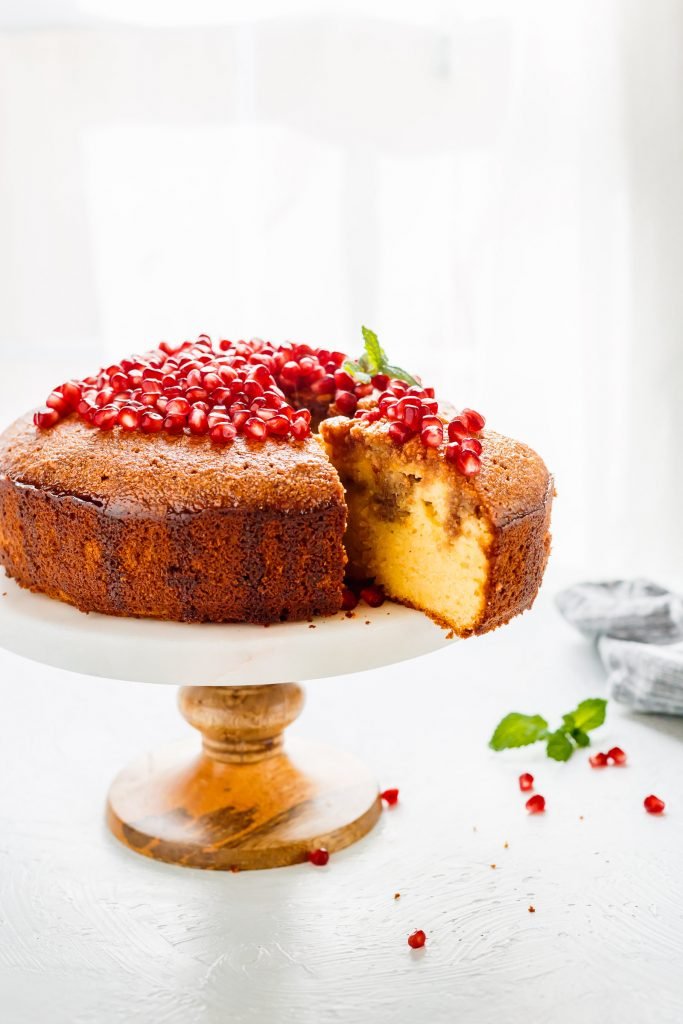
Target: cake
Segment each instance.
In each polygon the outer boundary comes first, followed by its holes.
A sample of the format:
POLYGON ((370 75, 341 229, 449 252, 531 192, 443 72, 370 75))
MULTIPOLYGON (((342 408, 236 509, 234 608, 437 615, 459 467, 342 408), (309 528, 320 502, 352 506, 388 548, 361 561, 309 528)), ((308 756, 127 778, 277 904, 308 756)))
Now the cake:
POLYGON ((530 606, 538 592, 548 554, 552 480, 541 459, 528 447, 484 429, 484 419, 472 409, 453 415, 418 380, 389 364, 374 335, 366 331, 366 352, 355 364, 342 353, 302 345, 223 341, 216 347, 206 337, 131 357, 82 380, 65 382, 52 392, 44 408, 21 418, 0 436, 0 564, 22 586, 72 604, 83 611, 187 621, 268 623, 304 619, 349 609, 367 589, 423 611, 462 637, 494 628, 530 606))

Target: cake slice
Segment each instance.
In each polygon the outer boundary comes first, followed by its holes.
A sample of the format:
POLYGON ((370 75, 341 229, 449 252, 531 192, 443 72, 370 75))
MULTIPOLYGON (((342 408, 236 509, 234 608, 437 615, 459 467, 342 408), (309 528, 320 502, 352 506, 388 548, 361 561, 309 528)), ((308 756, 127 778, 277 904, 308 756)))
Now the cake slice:
POLYGON ((321 437, 345 489, 348 517, 345 545, 349 561, 347 571, 353 578, 373 577, 392 599, 426 612, 433 619, 463 637, 493 629, 529 607, 538 592, 550 547, 549 522, 554 483, 540 457, 525 445, 489 431, 479 432, 483 453, 476 475, 464 475, 444 457, 444 446, 426 446, 418 435, 398 445, 391 435, 392 421, 334 417, 321 423, 321 437))

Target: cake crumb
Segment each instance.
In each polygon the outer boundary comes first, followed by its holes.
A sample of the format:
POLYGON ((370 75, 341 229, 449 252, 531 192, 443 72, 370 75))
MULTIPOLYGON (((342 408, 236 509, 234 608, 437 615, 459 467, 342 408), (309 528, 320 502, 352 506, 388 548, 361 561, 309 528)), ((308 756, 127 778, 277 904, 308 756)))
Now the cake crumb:
POLYGON ((584 816, 582 815, 580 815, 579 818, 580 821, 583 821, 584 820, 584 816))
POLYGON ((401 898, 401 894, 399 892, 395 892, 393 897, 395 901, 401 898))
POLYGON ((536 913, 535 908, 533 905, 529 905, 528 910, 529 913, 536 913))
POLYGON ((238 873, 241 871, 240 867, 234 865, 229 868, 231 873, 238 873))
POLYGON ((344 614, 347 619, 351 619, 355 617, 355 613, 352 611, 348 611, 344 614))
POLYGON ((508 841, 505 841, 503 845, 504 849, 508 849, 509 848, 509 844, 508 841))
POLYGON ((365 625, 370 625, 371 623, 371 621, 369 620, 365 620, 365 625))
POLYGON ((491 869, 496 869, 497 865, 495 863, 491 863, 490 866, 491 869))
POLYGON ((308 627, 310 629, 314 629, 316 628, 316 624, 312 623, 310 623, 308 627))

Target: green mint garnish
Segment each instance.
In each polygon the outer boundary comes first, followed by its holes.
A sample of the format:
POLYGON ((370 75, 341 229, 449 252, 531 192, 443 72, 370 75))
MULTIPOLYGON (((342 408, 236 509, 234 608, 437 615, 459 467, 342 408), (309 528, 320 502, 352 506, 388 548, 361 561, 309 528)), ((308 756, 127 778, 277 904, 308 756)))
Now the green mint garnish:
POLYGON ((529 745, 539 741, 545 741, 547 756, 558 761, 567 761, 577 747, 587 747, 590 743, 588 732, 601 725, 605 720, 607 700, 594 698, 581 702, 574 711, 563 715, 562 726, 550 733, 547 721, 538 715, 531 716, 513 712, 504 717, 496 728, 489 743, 490 748, 497 751, 529 745))
POLYGON ((398 367, 394 366, 388 362, 388 356, 380 344, 376 333, 363 325, 361 329, 364 340, 364 351, 357 361, 347 360, 343 366, 344 370, 360 382, 367 383, 377 374, 384 374, 393 379, 398 379, 410 385, 419 385, 418 381, 410 374, 398 367))

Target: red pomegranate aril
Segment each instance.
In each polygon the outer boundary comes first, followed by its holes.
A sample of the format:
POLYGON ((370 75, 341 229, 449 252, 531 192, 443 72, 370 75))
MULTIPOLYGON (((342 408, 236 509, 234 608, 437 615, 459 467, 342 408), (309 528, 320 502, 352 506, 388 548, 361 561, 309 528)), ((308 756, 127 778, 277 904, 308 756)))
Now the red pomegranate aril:
POLYGON ((104 387, 103 389, 96 393, 95 404, 100 408, 106 405, 108 405, 114 396, 114 390, 110 387, 104 387))
POLYGON ((383 791, 380 794, 381 799, 385 801, 389 806, 393 806, 397 804, 399 796, 399 788, 391 788, 383 791))
POLYGON ((459 442, 468 438, 471 432, 461 418, 457 417, 448 422, 448 436, 450 441, 455 441, 459 442))
POLYGON ((251 413, 247 410, 238 409, 232 412, 232 421, 239 433, 242 432, 245 424, 251 417, 251 413))
POLYGON ((345 611, 353 610, 357 605, 359 600, 356 594, 349 587, 344 586, 342 590, 342 598, 341 609, 345 611))
POLYGON ((373 387, 380 391, 384 391, 387 387, 390 378, 385 374, 380 373, 373 376, 371 380, 373 387))
POLYGON ((319 365, 317 360, 309 356, 303 356, 299 361, 298 365, 300 374, 305 377, 313 373, 319 365))
POLYGON ((415 433, 404 423, 396 421, 390 424, 388 434, 392 441, 397 444, 400 445, 404 444, 415 433))
POLYGON ((410 947, 415 950, 423 948, 426 942, 426 934, 423 930, 419 929, 408 936, 407 942, 410 947))
POLYGON ((191 432, 197 435, 205 434, 208 429, 208 420, 207 411, 196 406, 192 408, 188 417, 188 425, 191 432))
POLYGON ((300 372, 299 364, 291 360, 286 362, 285 362, 280 371, 280 375, 283 379, 292 383, 296 383, 301 375, 300 372))
POLYGON ((273 386, 274 382, 272 376, 267 367, 262 364, 257 364, 249 371, 248 380, 252 380, 258 383, 262 389, 273 386))
POLYGON ((215 372, 208 372, 203 375, 202 385, 208 393, 213 393, 218 388, 222 386, 223 382, 220 376, 215 372))
POLYGON ((125 406, 119 410, 118 417, 118 424, 123 430, 130 431, 138 429, 140 425, 140 413, 136 410, 125 406))
POLYGON ((519 776, 519 787, 522 792, 528 791, 533 788, 534 778, 530 773, 524 773, 519 776))
POLYGON ((452 441, 446 445, 445 452, 445 459, 450 462, 455 462, 461 450, 460 442, 452 441))
POLYGON ((164 421, 164 428, 168 433, 175 434, 179 434, 183 433, 187 421, 185 416, 175 415, 167 415, 164 421))
POLYGON ((142 393, 140 396, 140 400, 142 404, 150 408, 156 407, 158 400, 163 396, 153 393, 142 393))
POLYGON ((191 410, 191 406, 187 399, 178 397, 179 398, 172 398, 168 403, 166 407, 166 414, 172 416, 187 416, 191 410))
POLYGON ((471 409, 465 409, 460 412, 460 417, 468 428, 469 433, 476 433, 482 430, 485 425, 485 418, 479 413, 471 409))
POLYGON ((102 430, 111 430, 116 424, 118 420, 118 409, 114 407, 102 407, 94 414, 93 421, 95 425, 102 430))
POLYGON ((186 376, 188 387, 203 387, 203 376, 201 370, 195 366, 190 369, 186 374, 186 376))
POLYGON ((365 603, 372 607, 379 607, 384 603, 385 597, 384 588, 378 584, 368 584, 360 589, 360 596, 365 603))
POLYGON ((353 416, 356 410, 358 402, 354 394, 348 391, 341 390, 336 393, 334 402, 337 412, 342 415, 349 417, 353 416))
POLYGON ((212 442, 220 444, 227 443, 233 442, 237 434, 237 431, 233 423, 226 421, 217 424, 211 428, 209 435, 212 442))
POLYGON ((607 753, 607 758, 612 761, 616 765, 622 765, 626 763, 627 757, 626 753, 619 747, 616 746, 609 749, 607 753))
POLYGON ((187 400, 191 405, 198 401, 205 401, 208 397, 208 393, 203 387, 189 387, 186 391, 185 396, 187 400))
POLYGON ((438 401, 431 399, 423 399, 420 404, 424 415, 435 415, 438 411, 438 401))
POLYGON ((148 394, 161 394, 163 390, 161 381, 156 379, 147 379, 143 378, 141 385, 142 391, 148 394))
POLYGON ((441 423, 424 426, 424 421, 421 432, 421 438, 422 444, 426 447, 439 447, 443 441, 443 427, 441 423))
POLYGON ((310 851, 307 855, 308 861, 315 866, 321 867, 327 865, 329 861, 330 855, 327 849, 323 847, 310 851))
POLYGON ((229 386, 238 375, 236 370, 231 366, 222 366, 218 371, 220 377, 224 385, 229 386))
POLYGON ((422 419, 421 409, 412 406, 407 406, 399 411, 399 417, 406 426, 410 429, 411 433, 415 432, 420 428, 422 419))
POLYGON ((291 436, 297 440, 303 440, 309 436, 310 432, 310 426, 304 419, 296 417, 298 418, 293 419, 290 425, 291 436))
POLYGON ((337 370, 333 373, 336 389, 343 391, 352 391, 356 383, 353 377, 344 370, 337 370))
POLYGON ((146 411, 142 415, 140 421, 140 429, 146 433, 155 433, 160 432, 163 428, 164 418, 156 412, 146 411))
POLYGON ((56 410, 62 417, 68 410, 68 404, 62 393, 56 390, 47 397, 46 406, 51 409, 56 410))
POLYGON ((593 755, 589 757, 589 764, 594 768, 602 768, 607 766, 608 762, 607 755, 602 752, 598 752, 593 755))
POLYGON ((277 414, 267 421, 267 432, 269 436, 277 436, 284 437, 289 434, 290 426, 290 421, 285 417, 277 414))
POLYGON ((482 453, 482 444, 477 438, 466 438, 461 443, 462 450, 471 452, 478 456, 482 453))
POLYGON ((646 797, 643 802, 646 811, 651 814, 661 814, 665 809, 665 802, 653 794, 646 797))
POLYGON ((401 397, 405 395, 407 391, 407 384, 401 380, 395 379, 391 379, 389 383, 388 387, 397 397, 401 397))
POLYGON ((263 396, 263 389, 257 380, 246 380, 243 387, 243 391, 246 396, 251 399, 256 399, 263 396))
POLYGON ((110 385, 116 393, 119 393, 127 390, 129 386, 129 380, 127 375, 119 372, 110 377, 110 385))
POLYGON ((455 465, 458 471, 463 475, 467 477, 476 475, 481 470, 481 462, 478 455, 461 447, 460 452, 456 454, 455 460, 455 465))
POLYGON ((333 395, 336 389, 335 379, 332 375, 326 374, 311 385, 311 390, 316 396, 333 395))
POLYGON ((266 424, 259 418, 253 416, 248 418, 244 424, 243 431, 245 435, 254 440, 261 440, 266 437, 267 431, 266 424))
POLYGON ((365 383, 361 382, 356 384, 354 388, 354 393, 357 398, 367 397, 373 394, 374 389, 372 383, 365 383))
POLYGON ((546 803, 545 798, 539 794, 535 794, 526 801, 525 808, 532 814, 541 813, 545 811, 546 803))
MULTIPOLYGON (((231 418, 227 411, 224 407, 214 407, 208 414, 208 426, 211 428, 216 425, 223 422, 229 422, 231 418)), ((249 418, 249 414, 247 413, 247 418, 249 418)))
POLYGON ((81 398, 82 392, 81 386, 77 383, 73 381, 68 381, 62 385, 61 390, 65 400, 71 409, 76 409, 81 398))
POLYGON ((59 411, 53 408, 47 407, 36 412, 33 419, 35 426, 41 429, 49 429, 57 424, 61 418, 59 411))

